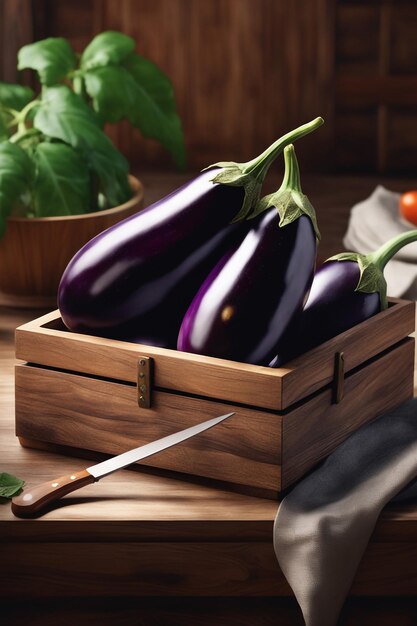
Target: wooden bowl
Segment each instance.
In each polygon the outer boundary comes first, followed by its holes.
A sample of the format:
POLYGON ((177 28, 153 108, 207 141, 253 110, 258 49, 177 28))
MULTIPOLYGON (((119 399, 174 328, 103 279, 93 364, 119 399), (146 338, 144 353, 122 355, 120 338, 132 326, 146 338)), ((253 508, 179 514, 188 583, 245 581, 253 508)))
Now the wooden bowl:
POLYGON ((134 195, 128 202, 113 208, 81 215, 37 218, 9 217, 6 232, 0 243, 0 305, 11 306, 22 308, 38 308, 55 307, 58 285, 64 270, 72 257, 86 242, 99 233, 143 208, 143 185, 134 177, 129 175, 129 181, 134 195))

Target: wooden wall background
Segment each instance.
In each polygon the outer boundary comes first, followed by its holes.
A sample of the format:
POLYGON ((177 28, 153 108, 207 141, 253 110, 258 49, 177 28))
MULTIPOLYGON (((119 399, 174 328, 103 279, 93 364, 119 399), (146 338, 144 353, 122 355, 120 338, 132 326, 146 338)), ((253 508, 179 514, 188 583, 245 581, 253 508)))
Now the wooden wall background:
MULTIPOLYGON (((0 65, 1 79, 16 80, 15 62, 17 49, 26 42, 49 36, 68 37, 76 49, 81 50, 93 35, 105 29, 118 29, 134 37, 139 51, 161 66, 172 79, 184 125, 190 168, 199 168, 218 159, 246 160, 256 154, 283 132, 318 115, 325 117, 326 125, 298 147, 303 168, 315 171, 335 171, 397 173, 416 173, 417 167, 417 0, 53 0, 0 0, 0 65)), ((170 167, 169 158, 151 141, 145 141, 123 123, 109 132, 130 160, 141 167, 170 167)))

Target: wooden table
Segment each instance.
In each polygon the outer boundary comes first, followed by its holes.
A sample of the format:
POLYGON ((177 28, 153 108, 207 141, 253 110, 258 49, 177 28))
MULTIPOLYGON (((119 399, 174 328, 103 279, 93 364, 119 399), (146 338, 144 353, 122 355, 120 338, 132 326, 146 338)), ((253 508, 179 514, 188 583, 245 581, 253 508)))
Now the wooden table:
MULTIPOLYGON (((18 520, 13 517, 8 504, 0 506, 0 595, 5 597, 0 615, 7 615, 10 623, 52 624, 82 622, 108 624, 186 624, 293 625, 302 624, 300 613, 277 563, 272 546, 272 529, 278 503, 236 494, 149 473, 125 470, 64 499, 59 506, 38 520, 18 520)), ((417 608, 412 596, 417 596, 417 505, 388 508, 383 512, 357 574, 344 614, 344 624, 417 624, 417 608)), ((15 474, 33 484, 86 467, 89 463, 84 460, 21 448, 14 435, 13 367, 14 363, 13 331, 16 326, 37 316, 41 312, 1 309, 0 317, 0 470, 15 474)), ((350 205, 368 193, 376 182, 370 179, 312 179, 307 181, 311 196, 318 209, 323 237, 322 253, 324 257, 339 251, 350 205)), ((149 202, 178 184, 180 176, 144 176, 149 202)), ((388 184, 401 190, 402 183, 397 181, 388 184)))

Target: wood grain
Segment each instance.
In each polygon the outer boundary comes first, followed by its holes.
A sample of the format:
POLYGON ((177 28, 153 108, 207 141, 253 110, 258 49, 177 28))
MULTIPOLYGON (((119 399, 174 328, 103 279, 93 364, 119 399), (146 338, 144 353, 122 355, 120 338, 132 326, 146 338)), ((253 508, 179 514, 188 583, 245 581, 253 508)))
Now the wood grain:
POLYGON ((153 393, 152 409, 138 409, 136 387, 28 366, 17 366, 16 371, 16 434, 21 437, 113 454, 118 454, 216 416, 233 411, 237 413, 225 422, 210 430, 141 462, 143 464, 250 486, 273 490, 276 494, 280 479, 281 429, 281 417, 275 414, 157 391, 153 393))
MULTIPOLYGON (((243 626, 305 626, 300 609, 294 597, 280 598, 258 598, 242 597, 209 599, 205 598, 125 598, 119 599, 107 598, 77 598, 76 603, 72 598, 54 600, 48 599, 34 603, 16 603, 3 609, 3 617, 15 626, 54 626, 58 623, 62 626, 72 626, 76 622, 105 626, 137 626, 139 614, 142 624, 149 626, 193 626, 197 623, 201 626, 243 626)), ((342 611, 340 622, 344 626, 414 626, 417 621, 417 603, 415 598, 398 597, 394 598, 353 598, 348 599, 342 611)))
POLYGON ((144 444, 201 421, 231 411, 237 413, 223 424, 184 443, 145 460, 141 464, 209 478, 246 487, 263 489, 263 494, 273 498, 297 480, 362 424, 411 397, 413 392, 414 341, 410 339, 346 378, 343 401, 332 405, 332 391, 328 389, 283 415, 159 391, 154 391, 152 409, 140 409, 137 405, 137 390, 133 386, 26 365, 16 366, 16 435, 31 440, 28 445, 36 445, 36 441, 80 448, 110 454, 118 454, 136 446, 144 444))
POLYGON ((272 409, 280 407, 281 371, 257 366, 154 347, 68 332, 60 321, 59 312, 56 311, 39 319, 24 325, 16 331, 16 355, 19 359, 69 371, 78 372, 135 383, 137 379, 138 360, 142 355, 157 359, 157 364, 154 370, 154 388, 167 389, 251 405, 256 405, 272 409))
POLYGON ((387 310, 360 324, 325 343, 281 368, 275 369, 137 344, 112 340, 68 332, 60 321, 59 312, 54 312, 22 326, 16 330, 16 355, 19 359, 52 367, 130 382, 137 382, 137 362, 141 355, 155 358, 154 384, 156 388, 172 390, 269 409, 282 410, 332 382, 334 374, 334 355, 338 352, 345 352, 345 372, 349 371, 402 339, 415 330, 414 303, 397 300, 387 310))
POLYGON ((23 492, 13 498, 11 507, 14 515, 22 518, 31 517, 41 512, 51 504, 65 495, 94 482, 94 477, 86 470, 82 470, 69 475, 56 478, 52 478, 48 481, 35 486, 29 489, 24 488, 23 492))
POLYGON ((81 553, 86 551, 86 545, 73 541, 69 543, 51 543, 46 551, 41 544, 2 544, 2 557, 8 564, 8 574, 0 592, 0 596, 12 598, 25 597, 37 598, 79 596, 95 597, 105 595, 124 597, 165 595, 170 596, 198 595, 207 597, 220 596, 252 596, 289 595, 290 589, 279 569, 271 541, 267 543, 211 542, 191 542, 147 543, 137 542, 105 543, 97 542, 88 545, 88 559, 83 558, 83 569, 79 568, 81 553), (33 572, 36 562, 43 575, 29 582, 27 572, 33 572), (257 577, 251 574, 257 570, 257 577))
MULTIPOLYGON (((321 139, 308 139, 300 144, 301 160, 312 169, 319 168, 331 142, 333 70, 334 4, 333 0, 298 0, 292 3, 269 0, 210 0, 142 0, 135 2, 128 0, 77 0, 69 3, 64 0, 37 0, 37 9, 32 15, 34 39, 51 36, 67 37, 78 53, 92 37, 102 30, 119 30, 135 38, 138 52, 155 62, 170 78, 174 87, 179 111, 183 122, 190 167, 199 169, 214 161, 231 159, 245 161, 253 157, 289 129, 320 115, 327 117, 327 128, 321 129, 321 139)), ((144 139, 125 122, 109 128, 109 133, 131 163, 145 167, 171 165, 170 156, 153 141, 144 139)), ((10 10, 10 28, 17 29, 18 14, 10 10)), ((15 0, 3 0, 9 7, 15 0)))
POLYGON ((324 343, 305 354, 298 357, 285 365, 286 370, 283 375, 282 406, 287 407, 304 397, 316 391, 332 381, 334 372, 334 358, 336 353, 343 353, 345 373, 349 372, 365 361, 371 359, 415 331, 415 303, 410 301, 403 301, 391 299, 389 308, 324 343))
MULTIPOLYGON (((417 41, 415 37, 417 10, 414 0, 371 2, 320 0, 298 0, 291 2, 272 0, 162 0, 72 0, 37 0, 36 7, 27 0, 1 0, 0 8, 1 79, 17 80, 15 61, 18 48, 31 40, 63 35, 80 53, 92 37, 103 30, 119 30, 135 38, 138 52, 156 62, 169 76, 174 86, 179 110, 183 121, 190 168, 200 168, 219 160, 231 159, 244 161, 254 156, 285 131, 318 115, 325 117, 326 124, 315 136, 299 143, 298 151, 304 171, 336 172, 341 171, 408 173, 414 177, 417 154, 417 133, 415 121, 417 41)), ((152 140, 146 140, 124 122, 107 127, 109 134, 132 164, 143 169, 171 165, 170 156, 152 140)), ((26 79, 34 84, 33 76, 27 73, 26 79)))
POLYGON ((36 36, 32 8, 32 4, 30 0, 13 0, 13 2, 6 0, 0 0, 0 72, 1 80, 14 83, 19 82, 19 78, 17 68, 17 52, 22 46, 31 42, 36 36))
POLYGON ((9 217, 6 232, 0 243, 0 304, 30 307, 54 306, 59 282, 66 266, 78 249, 98 233, 139 210, 143 205, 143 187, 137 179, 130 177, 130 181, 134 194, 133 198, 119 207, 93 213, 61 217, 27 218, 9 217))
POLYGON ((362 425, 412 397, 413 393, 414 339, 408 339, 400 346, 391 350, 368 365, 345 379, 343 399, 340 404, 331 404, 331 390, 327 390, 323 396, 317 396, 309 402, 290 412, 283 419, 282 444, 283 448, 282 461, 282 485, 284 489, 293 483, 318 462, 332 451, 353 432, 362 425))
MULTIPOLYGON (((160 596, 241 597, 271 597, 291 595, 291 591, 278 565, 271 542, 178 542, 150 543, 122 541, 115 543, 96 542, 87 544, 74 541, 64 543, 16 543, 2 544, 2 561, 0 568, 6 563, 8 569, 0 590, 0 597, 27 599, 33 598, 98 597, 109 595, 123 598, 160 596), (43 572, 38 577, 34 572, 43 572)), ((415 596, 417 592, 416 560, 417 543, 371 543, 359 568, 352 590, 352 596, 415 596)))

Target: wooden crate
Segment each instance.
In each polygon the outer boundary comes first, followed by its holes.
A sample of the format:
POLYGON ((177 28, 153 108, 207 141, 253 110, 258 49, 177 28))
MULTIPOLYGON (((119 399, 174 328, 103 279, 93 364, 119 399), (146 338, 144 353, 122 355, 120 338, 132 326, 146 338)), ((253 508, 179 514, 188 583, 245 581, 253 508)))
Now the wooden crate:
POLYGON ((16 332, 16 357, 27 362, 16 366, 16 433, 23 445, 65 451, 68 447, 95 453, 116 454, 215 416, 234 410, 235 415, 211 430, 146 460, 141 464, 225 483, 233 488, 268 497, 275 497, 299 479, 361 425, 411 397, 413 393, 414 340, 407 336, 414 331, 414 303, 393 299, 388 309, 292 361, 282 368, 274 369, 69 332, 64 326, 57 310, 18 328, 16 332))

